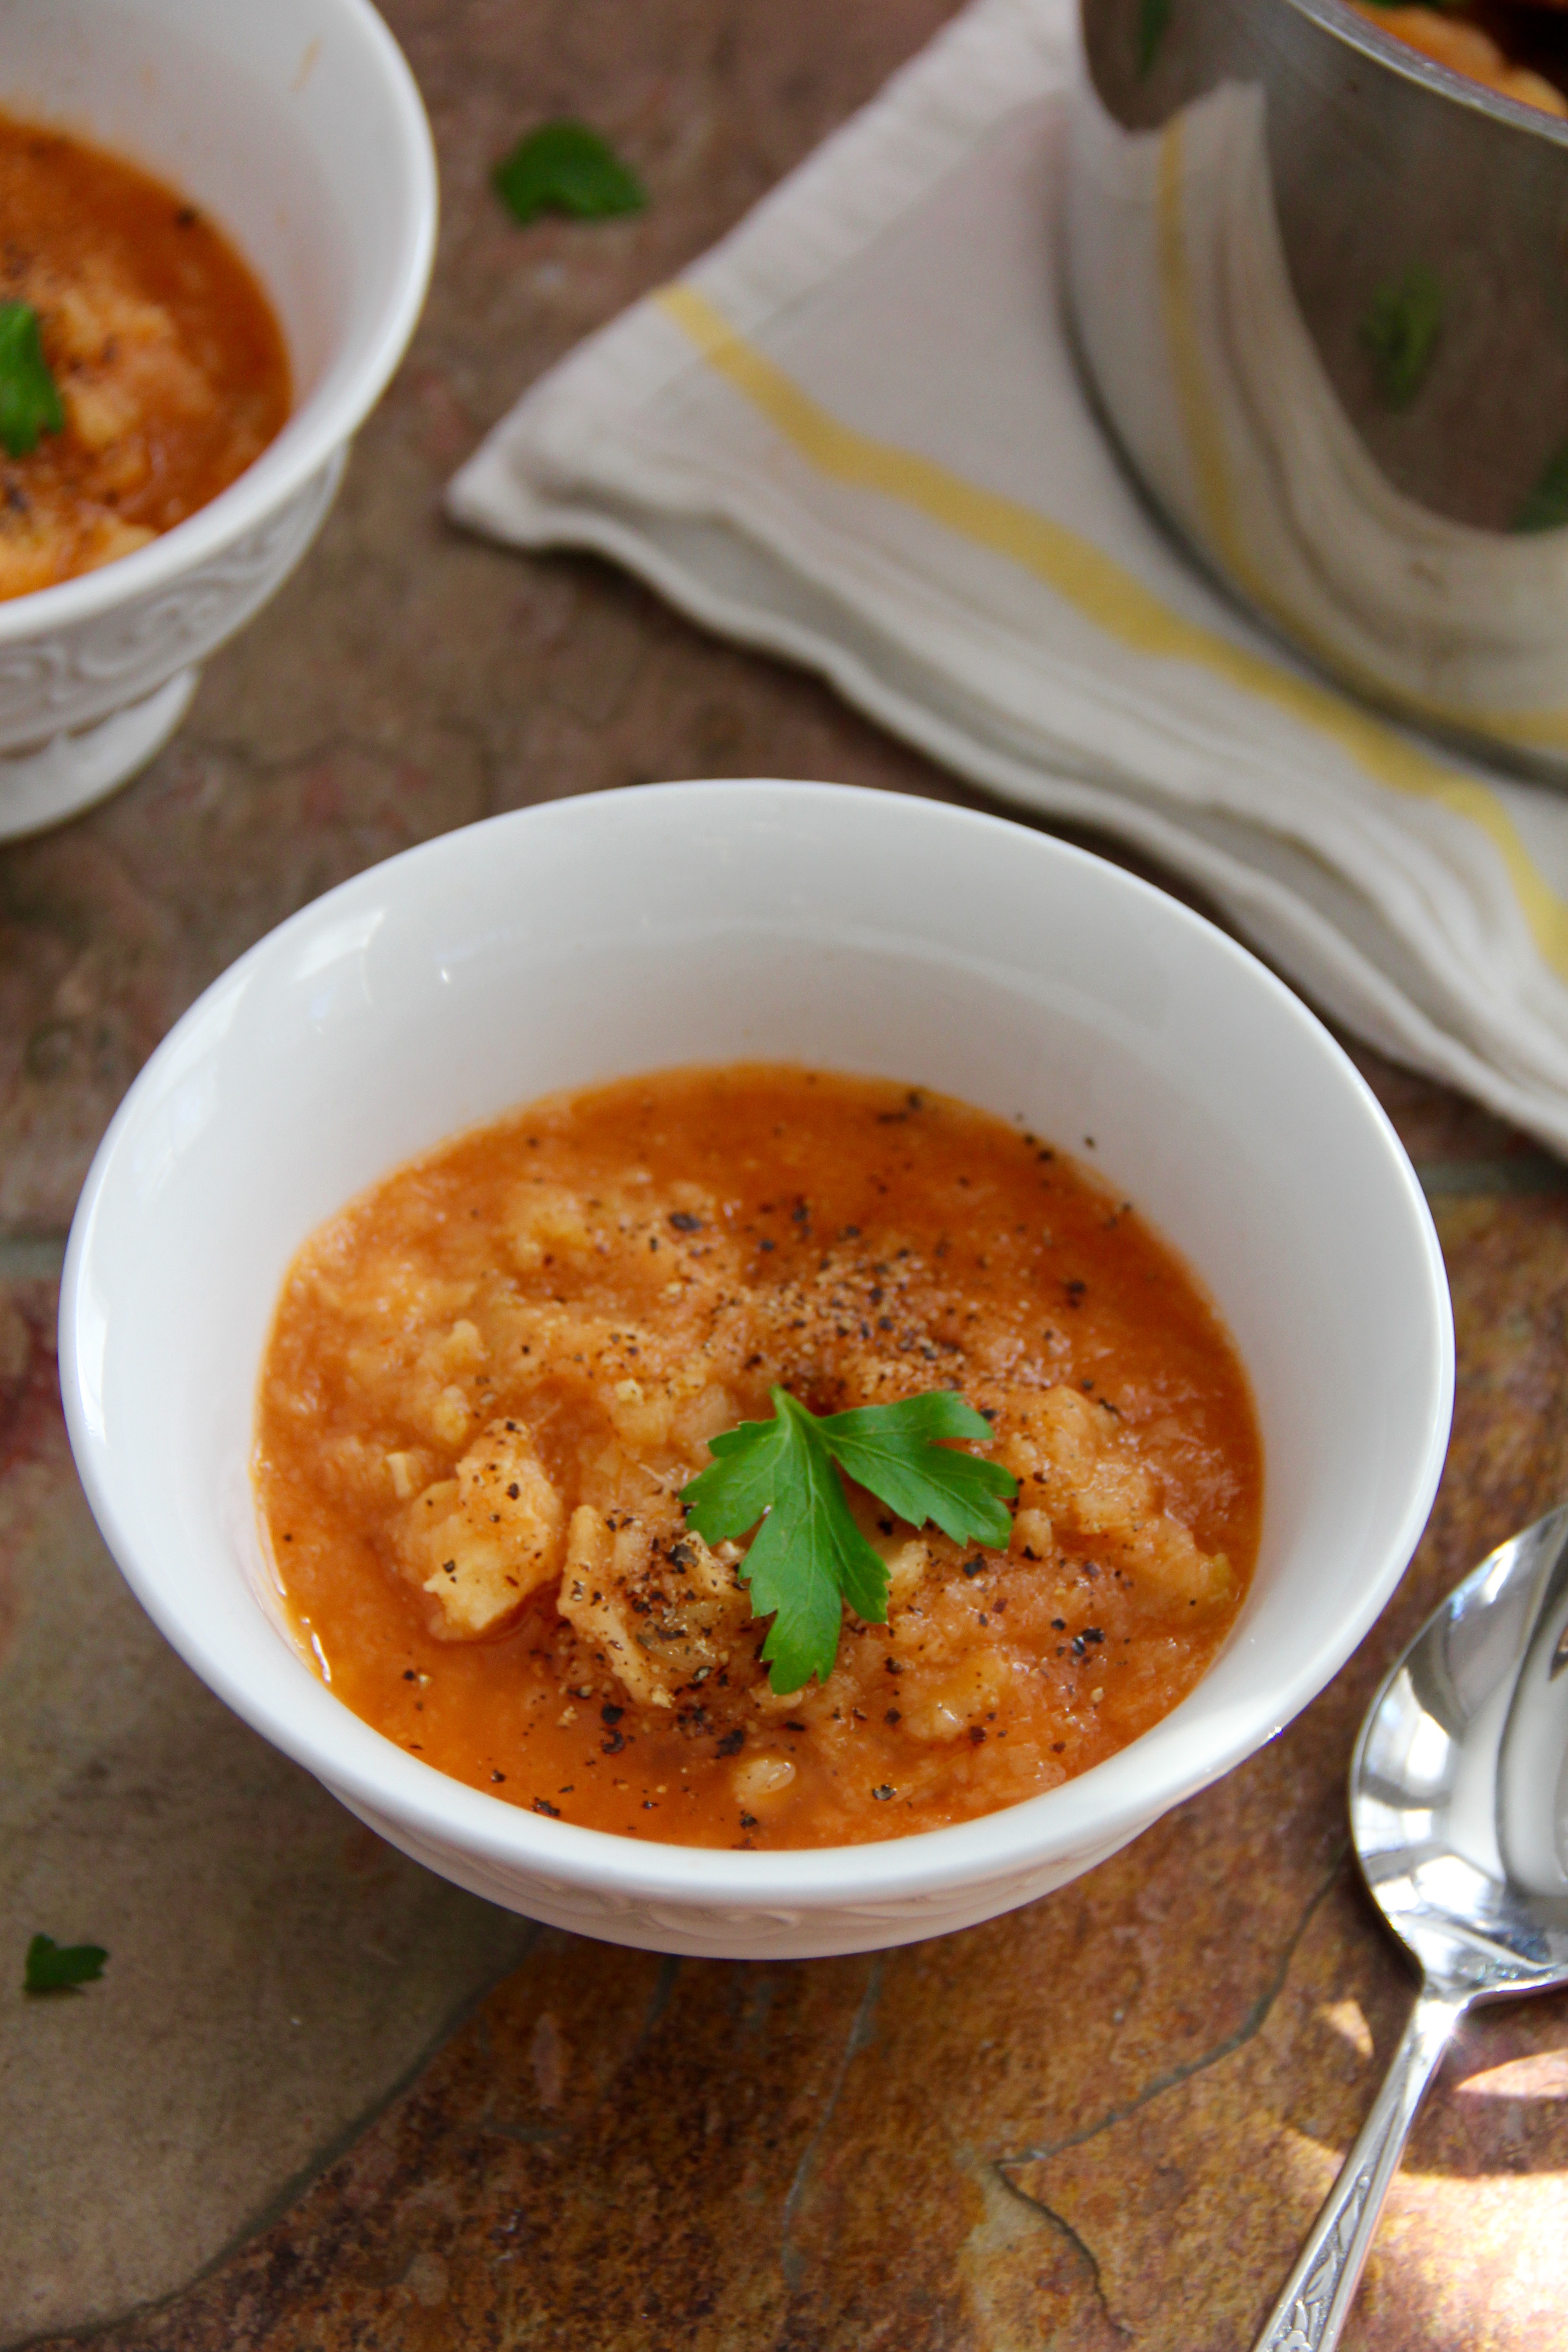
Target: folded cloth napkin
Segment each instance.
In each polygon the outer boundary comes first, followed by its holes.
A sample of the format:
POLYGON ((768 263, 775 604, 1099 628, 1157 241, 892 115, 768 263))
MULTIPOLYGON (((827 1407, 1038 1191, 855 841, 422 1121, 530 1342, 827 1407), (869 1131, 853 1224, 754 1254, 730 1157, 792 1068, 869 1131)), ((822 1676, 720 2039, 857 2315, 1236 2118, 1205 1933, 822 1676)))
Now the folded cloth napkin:
POLYGON ((1349 1029, 1568 1150, 1568 797, 1500 775, 1422 740, 1326 685, 1223 598, 1149 516, 1105 440, 1078 373, 1061 315, 1058 238, 1068 89, 1079 69, 1073 0, 979 0, 685 277, 634 307, 533 386, 450 485, 453 516, 517 545, 588 547, 621 562, 704 625, 819 670, 853 703, 953 771, 1044 815, 1103 828, 1191 878, 1280 967, 1349 1029))

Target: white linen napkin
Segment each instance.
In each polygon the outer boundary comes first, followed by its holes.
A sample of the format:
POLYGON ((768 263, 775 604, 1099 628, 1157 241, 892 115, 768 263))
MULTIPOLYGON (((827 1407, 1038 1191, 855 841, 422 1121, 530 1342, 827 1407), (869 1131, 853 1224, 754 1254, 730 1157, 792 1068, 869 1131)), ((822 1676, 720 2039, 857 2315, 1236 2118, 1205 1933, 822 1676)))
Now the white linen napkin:
POLYGON ((1152 520, 1107 444, 1075 365, 1060 311, 1058 232, 1067 86, 1079 68, 1073 0, 979 0, 682 278, 637 305, 535 383, 452 482, 448 507, 459 520, 520 545, 587 547, 621 562, 704 625, 816 669, 868 714, 955 772, 1040 814, 1104 828, 1193 878, 1283 971, 1350 1029, 1568 1151, 1568 796, 1498 774, 1415 737, 1326 685, 1225 600, 1152 520))

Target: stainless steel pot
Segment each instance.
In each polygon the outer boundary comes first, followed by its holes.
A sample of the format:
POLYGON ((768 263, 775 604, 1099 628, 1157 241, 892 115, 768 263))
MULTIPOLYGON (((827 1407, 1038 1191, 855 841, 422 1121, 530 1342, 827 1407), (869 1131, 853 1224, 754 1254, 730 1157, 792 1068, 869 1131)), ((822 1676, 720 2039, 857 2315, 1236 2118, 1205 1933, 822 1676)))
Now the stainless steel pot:
POLYGON ((1342 0, 1081 0, 1086 70, 1072 114, 1067 210, 1067 275, 1076 335, 1094 387, 1135 471, 1180 532, 1236 592, 1319 663, 1377 698, 1532 767, 1568 772, 1568 122, 1493 93, 1426 59, 1342 0))

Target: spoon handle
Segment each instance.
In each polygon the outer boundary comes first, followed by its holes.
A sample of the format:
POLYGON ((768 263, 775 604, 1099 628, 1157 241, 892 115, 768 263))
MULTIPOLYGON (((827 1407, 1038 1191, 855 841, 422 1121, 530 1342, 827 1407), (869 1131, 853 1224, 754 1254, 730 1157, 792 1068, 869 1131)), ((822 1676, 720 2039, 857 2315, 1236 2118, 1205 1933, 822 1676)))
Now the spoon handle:
POLYGON ((1255 2347, 1255 2352, 1333 2352, 1353 2299, 1387 2192, 1422 2097, 1455 2026, 1468 2004, 1468 1995, 1422 1990, 1372 2111, 1323 2207, 1286 2286, 1255 2347))

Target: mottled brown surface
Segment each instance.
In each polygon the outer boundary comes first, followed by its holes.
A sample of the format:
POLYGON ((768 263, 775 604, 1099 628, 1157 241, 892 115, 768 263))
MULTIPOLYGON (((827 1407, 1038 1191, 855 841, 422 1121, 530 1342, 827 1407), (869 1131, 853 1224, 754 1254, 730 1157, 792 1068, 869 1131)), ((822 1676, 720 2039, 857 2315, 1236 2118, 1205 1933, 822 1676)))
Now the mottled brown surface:
MULTIPOLYGON (((1273 1747, 1086 1880, 986 1928, 885 1956, 770 1968, 679 1963, 529 1930, 393 1857, 200 1690, 119 1588, 69 1472, 53 1381, 50 1322, 60 1243, 92 1145, 141 1060, 197 990, 271 922, 370 860, 494 808, 658 775, 773 771, 964 796, 798 677, 701 640, 631 585, 588 563, 505 556, 443 528, 438 488, 480 431, 552 356, 710 240, 927 35, 945 0, 402 0, 391 12, 425 85, 442 149, 447 215, 432 308, 319 548, 274 607, 211 667, 190 723, 148 776, 93 816, 0 858, 0 2344, 56 2343, 80 2328, 117 2352, 421 2352, 457 2346, 581 2352, 1110 2352, 1245 2348, 1370 2097, 1410 1988, 1346 1869, 1342 1784, 1352 1728, 1384 1664, 1449 1582, 1568 1487, 1568 1174, 1477 1111, 1366 1059, 1433 1192, 1456 1291, 1461 1391, 1448 1477, 1415 1568, 1385 1619, 1327 1695, 1273 1747), (606 128, 648 177, 649 214, 604 227, 510 229, 484 189, 486 164, 532 118, 570 109, 606 128), (32 1930, 109 1945, 105 1979, 77 1998, 26 2003, 16 1989, 32 1930)), ((1347 2343, 1358 2352, 1553 2352, 1568 2333, 1568 2002, 1548 2000, 1473 2021, 1419 2125, 1347 2343)))

